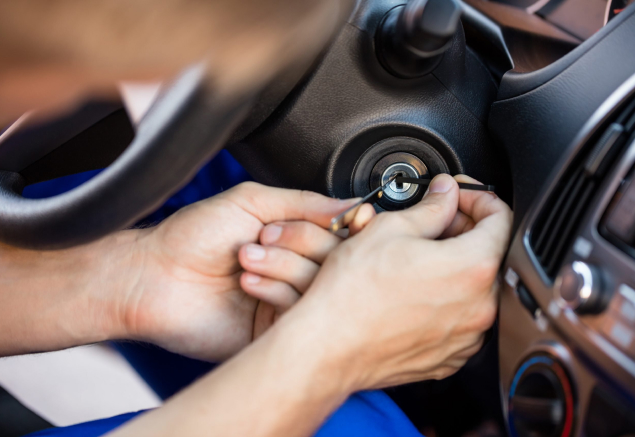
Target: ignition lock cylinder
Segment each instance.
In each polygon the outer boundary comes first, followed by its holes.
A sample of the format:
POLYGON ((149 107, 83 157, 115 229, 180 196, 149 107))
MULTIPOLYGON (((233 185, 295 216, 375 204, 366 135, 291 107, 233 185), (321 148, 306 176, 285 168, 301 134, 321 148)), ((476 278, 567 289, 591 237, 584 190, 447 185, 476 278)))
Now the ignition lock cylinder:
MULTIPOLYGON (((398 202, 406 201, 415 196, 420 188, 419 185, 408 183, 398 182, 395 178, 388 186, 384 192, 384 196, 391 200, 398 202)), ((383 185, 390 180, 390 178, 396 175, 398 177, 421 178, 418 172, 414 167, 407 163, 403 162, 399 162, 389 166, 383 173, 381 179, 381 185, 383 185)))
MULTIPOLYGON (((430 175, 427 167, 422 160, 412 154, 404 152, 397 152, 386 155, 377 162, 372 169, 369 180, 369 185, 371 190, 384 185, 392 178, 396 176, 420 179, 420 178, 429 179, 430 175)), ((402 209, 412 205, 420 200, 423 193, 421 187, 416 184, 399 182, 396 178, 389 183, 382 196, 377 202, 380 207, 387 210, 402 209)))

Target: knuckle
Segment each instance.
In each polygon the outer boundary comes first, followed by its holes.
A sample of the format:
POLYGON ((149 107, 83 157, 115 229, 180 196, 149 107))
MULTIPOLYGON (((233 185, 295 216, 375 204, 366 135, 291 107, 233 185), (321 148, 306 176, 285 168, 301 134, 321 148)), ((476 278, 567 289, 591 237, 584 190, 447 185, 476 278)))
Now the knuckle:
POLYGON ((302 250, 310 253, 316 244, 315 234, 311 232, 312 230, 308 224, 304 223, 299 225, 297 231, 296 235, 295 235, 297 239, 296 244, 304 249, 302 250))
POLYGON ((489 289, 496 279, 500 265, 498 259, 494 257, 482 257, 471 267, 471 280, 480 287, 485 287, 489 289))
POLYGON ((441 380, 449 377, 456 373, 459 369, 448 365, 449 366, 444 366, 434 371, 431 379, 437 380, 441 380))
POLYGON ((280 251, 275 248, 263 246, 266 254, 263 259, 256 263, 257 268, 262 271, 269 271, 273 272, 284 271, 284 266, 288 262, 280 251))
POLYGON ((469 342, 472 342, 473 338, 472 337, 476 338, 486 331, 491 328, 495 321, 498 313, 497 303, 495 298, 487 296, 485 303, 473 304, 472 309, 464 318, 460 332, 470 338, 469 342))
POLYGON ((306 190, 300 190, 299 195, 303 203, 304 202, 310 203, 319 200, 323 200, 324 196, 318 193, 312 191, 306 190))
POLYGON ((297 262, 293 254, 283 249, 278 249, 276 250, 270 250, 271 258, 272 258, 271 263, 275 265, 281 273, 282 272, 296 273, 297 267, 297 262))
POLYGON ((483 332, 488 330, 492 326, 496 319, 497 313, 497 308, 495 304, 489 304, 484 305, 480 311, 478 311, 474 317, 473 324, 474 330, 478 332, 483 332))
POLYGON ((262 195, 262 189, 265 187, 255 182, 250 181, 246 182, 243 182, 232 188, 224 193, 221 193, 220 196, 227 196, 227 198, 239 205, 249 204, 256 203, 257 199, 262 195))
POLYGON ((283 229, 280 239, 282 246, 305 247, 311 243, 311 237, 308 223, 304 222, 290 222, 281 225, 283 229))
POLYGON ((445 210, 444 206, 438 203, 430 203, 425 205, 425 209, 427 213, 428 214, 434 216, 439 216, 444 215, 445 211, 445 210))
POLYGON ((234 187, 233 190, 234 192, 242 195, 251 194, 252 194, 258 191, 261 186, 257 183, 252 181, 246 181, 248 182, 243 182, 234 187))

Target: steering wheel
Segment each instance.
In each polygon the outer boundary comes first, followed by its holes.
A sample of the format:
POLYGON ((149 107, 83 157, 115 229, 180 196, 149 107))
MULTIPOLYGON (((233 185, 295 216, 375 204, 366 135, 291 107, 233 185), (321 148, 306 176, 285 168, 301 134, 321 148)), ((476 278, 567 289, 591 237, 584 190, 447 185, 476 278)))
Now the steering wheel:
MULTIPOLYGON (((185 70, 158 99, 140 123, 132 143, 110 166, 87 182, 71 191, 45 199, 26 199, 21 194, 26 181, 19 171, 11 171, 0 166, 0 241, 14 246, 33 249, 58 249, 86 243, 131 225, 165 201, 169 196, 188 181, 204 163, 217 153, 248 114, 258 94, 262 105, 263 86, 244 86, 242 91, 230 93, 214 88, 209 79, 205 65, 201 63, 185 70)), ((273 92, 264 92, 264 99, 279 103, 312 63, 352 8, 353 0, 333 4, 333 10, 328 19, 331 25, 313 30, 312 39, 321 43, 312 44, 298 61, 292 60, 274 73, 274 77, 288 79, 284 87, 272 85, 273 92)), ((29 150, 21 150, 23 168, 40 157, 35 157, 29 162, 29 150)))
POLYGON ((245 113, 249 100, 246 96, 229 101, 216 98, 204 79, 204 66, 195 66, 184 72, 151 109, 140 124, 133 142, 114 163, 92 179, 74 190, 47 199, 25 199, 20 194, 25 185, 19 172, 0 171, 0 240, 11 245, 32 248, 57 248, 85 243, 127 226, 159 204, 176 188, 185 183, 203 162, 217 152, 230 132, 245 113))

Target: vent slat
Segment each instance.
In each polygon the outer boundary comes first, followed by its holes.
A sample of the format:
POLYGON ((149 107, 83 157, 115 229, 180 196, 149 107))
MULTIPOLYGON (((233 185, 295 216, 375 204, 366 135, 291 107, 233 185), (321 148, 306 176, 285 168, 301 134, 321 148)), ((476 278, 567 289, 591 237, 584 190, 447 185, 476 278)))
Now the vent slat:
POLYGON ((554 250, 554 254, 549 265, 546 266, 546 270, 549 275, 552 276, 556 275, 559 268, 566 253, 565 252, 572 242, 573 236, 578 224, 595 189, 595 184, 591 181, 585 186, 577 204, 571 214, 570 220, 567 221, 565 227, 562 231, 561 236, 558 240, 558 244, 554 250))
POLYGON ((561 210, 557 211, 558 216, 554 225, 550 230, 548 239, 543 253, 542 264, 548 266, 553 264, 554 253, 554 249, 562 239, 562 231, 573 217, 571 217, 570 213, 584 185, 584 180, 582 175, 576 175, 579 177, 573 177, 574 185, 570 193, 566 194, 566 197, 561 195, 561 197, 565 197, 566 200, 561 210))
MULTIPOLYGON (((551 233, 550 230, 553 226, 553 222, 559 217, 559 213, 562 209, 562 205, 568 197, 575 184, 576 178, 572 177, 573 178, 567 178, 564 188, 562 190, 562 195, 557 197, 554 206, 547 209, 548 215, 544 225, 538 226, 537 238, 534 244, 534 250, 539 257, 544 253, 546 242, 551 233)), ((580 169, 578 173, 582 172, 580 169)))

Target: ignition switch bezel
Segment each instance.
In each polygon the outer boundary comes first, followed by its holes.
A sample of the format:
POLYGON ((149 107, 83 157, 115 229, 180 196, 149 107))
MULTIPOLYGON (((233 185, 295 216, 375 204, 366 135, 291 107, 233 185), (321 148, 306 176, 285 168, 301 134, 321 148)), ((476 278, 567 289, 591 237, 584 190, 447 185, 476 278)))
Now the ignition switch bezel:
MULTIPOLYGON (((439 152, 428 143, 416 138, 401 136, 384 139, 379 141, 366 150, 358 160, 353 172, 351 184, 354 197, 363 197, 379 186, 383 172, 391 165, 400 162, 412 165, 419 173, 419 178, 427 175, 431 178, 440 173, 451 173, 448 165, 439 152)), ((425 190, 419 189, 413 197, 403 201, 394 201, 385 196, 377 202, 377 210, 395 210, 404 209, 417 203, 423 196, 425 190)))

